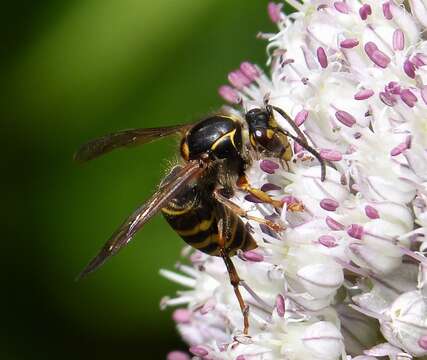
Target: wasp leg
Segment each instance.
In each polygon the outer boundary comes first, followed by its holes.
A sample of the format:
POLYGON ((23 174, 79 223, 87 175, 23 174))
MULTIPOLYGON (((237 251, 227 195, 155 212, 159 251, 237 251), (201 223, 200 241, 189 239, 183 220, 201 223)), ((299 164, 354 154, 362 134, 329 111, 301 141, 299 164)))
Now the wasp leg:
POLYGON ((282 201, 272 199, 268 194, 261 190, 256 188, 254 188, 250 185, 246 176, 244 175, 243 175, 238 178, 236 185, 238 186, 239 190, 240 189, 251 194, 262 201, 263 202, 268 203, 272 205, 276 208, 280 209, 284 206, 282 201))
POLYGON ((284 158, 280 158, 279 161, 282 168, 282 170, 283 168, 284 170, 286 165, 286 170, 289 172, 290 170, 289 162, 288 161, 283 159, 284 158))
MULTIPOLYGON (((245 303, 243 298, 240 292, 239 287, 241 280, 238 275, 237 271, 234 265, 225 248, 221 247, 220 251, 220 255, 222 258, 226 266, 228 274, 229 274, 230 282, 233 287, 236 296, 243 316, 243 323, 244 327, 243 332, 246 336, 248 334, 249 326, 249 306, 245 303)), ((219 236, 222 237, 222 235, 219 236)))
POLYGON ((222 194, 220 189, 216 189, 213 193, 216 200, 225 206, 231 211, 241 217, 263 224, 267 226, 273 230, 279 232, 284 230, 284 228, 278 224, 275 223, 269 220, 249 215, 246 211, 222 194))

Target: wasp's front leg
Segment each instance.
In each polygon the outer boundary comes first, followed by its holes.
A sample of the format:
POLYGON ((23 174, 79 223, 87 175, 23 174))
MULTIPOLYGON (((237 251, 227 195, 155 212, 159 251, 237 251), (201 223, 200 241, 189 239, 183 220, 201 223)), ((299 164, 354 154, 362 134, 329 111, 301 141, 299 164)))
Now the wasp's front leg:
POLYGON ((270 197, 267 193, 259 189, 252 187, 249 182, 246 176, 242 175, 243 176, 240 176, 236 183, 237 187, 242 190, 254 196, 263 202, 266 203, 273 205, 274 207, 278 209, 282 209, 283 205, 283 202, 279 200, 275 200, 270 197))
POLYGON ((248 212, 233 202, 221 193, 221 189, 216 189, 213 194, 217 201, 222 204, 234 213, 239 216, 248 219, 246 220, 251 220, 267 226, 274 231, 279 232, 286 229, 282 226, 273 222, 273 221, 253 216, 248 214, 248 212))

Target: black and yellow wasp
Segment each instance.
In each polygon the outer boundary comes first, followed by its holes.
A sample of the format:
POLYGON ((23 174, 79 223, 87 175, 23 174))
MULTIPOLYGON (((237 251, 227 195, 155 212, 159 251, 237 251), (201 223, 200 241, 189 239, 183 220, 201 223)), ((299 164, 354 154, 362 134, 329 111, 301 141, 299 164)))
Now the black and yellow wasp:
POLYGON ((281 109, 267 105, 264 109, 257 108, 247 112, 244 119, 237 116, 219 113, 205 118, 195 123, 165 127, 126 130, 113 133, 86 143, 75 153, 75 160, 82 162, 90 160, 117 148, 142 144, 174 134, 180 134, 182 138, 180 146, 181 163, 172 168, 149 200, 131 214, 111 237, 96 256, 81 273, 80 277, 85 276, 98 268, 111 256, 128 244, 138 230, 154 215, 160 211, 174 230, 192 247, 210 255, 221 257, 224 261, 243 315, 244 323, 244 333, 248 334, 248 308, 239 291, 240 279, 231 259, 238 250, 245 251, 256 248, 256 242, 240 217, 263 223, 275 231, 281 231, 283 227, 268 220, 251 216, 230 200, 236 189, 240 189, 275 207, 281 207, 282 203, 271 198, 268 194, 251 186, 244 174, 249 165, 248 147, 252 146, 257 152, 264 152, 288 161, 293 154, 287 137, 292 138, 319 159, 322 165, 322 180, 324 177, 325 167, 316 151, 309 146, 305 137, 281 109), (291 123, 297 133, 297 137, 279 127, 274 119, 273 110, 277 112, 291 123), (250 140, 246 141, 246 130, 250 140))

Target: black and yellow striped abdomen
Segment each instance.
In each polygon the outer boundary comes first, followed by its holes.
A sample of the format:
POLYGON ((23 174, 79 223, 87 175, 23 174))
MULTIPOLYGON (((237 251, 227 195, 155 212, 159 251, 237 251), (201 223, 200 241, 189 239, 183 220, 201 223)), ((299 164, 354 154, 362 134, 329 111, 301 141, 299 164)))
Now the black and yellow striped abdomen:
POLYGON ((183 239, 188 244, 194 248, 210 255, 219 256, 219 252, 220 248, 218 230, 218 223, 222 218, 225 236, 225 248, 230 256, 235 255, 237 250, 247 251, 256 247, 255 242, 241 219, 218 202, 214 198, 201 193, 198 184, 189 185, 177 196, 170 201, 167 206, 161 210, 165 218, 171 226, 183 239))

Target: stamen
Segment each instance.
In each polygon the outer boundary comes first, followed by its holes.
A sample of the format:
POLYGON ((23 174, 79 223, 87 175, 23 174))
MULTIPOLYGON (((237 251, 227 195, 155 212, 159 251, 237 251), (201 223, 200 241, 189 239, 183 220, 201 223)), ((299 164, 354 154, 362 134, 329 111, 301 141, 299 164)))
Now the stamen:
POLYGON ((186 353, 181 351, 172 351, 167 354, 167 360, 190 360, 190 356, 186 353))
POLYGON ((420 53, 417 53, 411 58, 411 62, 418 68, 423 66, 426 65, 426 60, 427 60, 425 55, 420 53))
POLYGON ((304 123, 308 117, 308 111, 304 110, 302 110, 297 113, 297 114, 294 121, 296 125, 298 127, 304 123))
POLYGON ((373 207, 369 205, 366 205, 365 208, 365 212, 366 216, 370 218, 371 219, 378 219, 380 217, 378 211, 373 207))
POLYGON ((189 351, 193 354, 197 356, 201 356, 202 357, 208 355, 209 351, 204 347, 199 345, 197 346, 191 346, 189 349, 189 351))
POLYGON ((387 55, 377 48, 377 47, 373 42, 369 42, 365 44, 364 48, 366 53, 372 62, 378 66, 382 68, 386 68, 389 64, 391 60, 387 55))
POLYGON ((196 284, 196 280, 192 278, 167 270, 164 269, 160 269, 160 274, 164 277, 172 281, 180 284, 184 286, 190 287, 190 288, 195 286, 196 284))
POLYGON ((191 317, 192 313, 191 311, 187 309, 181 308, 182 309, 177 309, 173 312, 172 317, 173 320, 177 323, 188 323, 191 321, 191 317))
POLYGON ((339 203, 337 201, 333 199, 325 198, 320 201, 320 207, 327 211, 334 211, 339 207, 339 203))
POLYGON ((404 34, 402 30, 398 29, 396 29, 393 34, 393 49, 396 50, 403 50, 404 48, 404 34))
POLYGON ((303 11, 303 8, 301 3, 296 0, 286 0, 286 1, 289 5, 293 7, 299 11, 303 11))
POLYGON ((257 252, 253 250, 250 250, 243 253, 242 254, 242 258, 245 260, 253 262, 260 262, 264 261, 264 256, 258 252, 257 252))
POLYGON ((279 190, 283 189, 279 186, 275 184, 271 183, 267 183, 263 185, 262 184, 261 191, 265 192, 279 190))
POLYGON ((425 350, 427 350, 427 335, 424 335, 423 337, 422 335, 418 341, 418 345, 425 350))
POLYGON ((340 47, 347 49, 353 48, 357 46, 358 46, 359 42, 358 40, 353 38, 349 38, 349 39, 342 40, 340 43, 340 47))
POLYGON ((218 90, 219 95, 225 100, 230 103, 233 104, 238 104, 241 102, 241 98, 237 91, 228 85, 222 85, 218 90))
POLYGON ((363 227, 357 224, 351 224, 347 229, 347 233, 349 236, 360 240, 364 234, 364 230, 363 227))
POLYGON ((395 97, 389 93, 387 92, 380 92, 379 96, 381 101, 386 105, 392 107, 397 103, 397 101, 395 97))
POLYGON ((336 231, 340 230, 344 230, 345 226, 332 218, 328 216, 327 216, 325 220, 326 223, 330 229, 336 231))
POLYGON ((284 295, 278 294, 276 298, 276 308, 278 316, 283 318, 285 314, 285 300, 283 296, 284 295))
POLYGON ((251 80, 247 77, 245 75, 242 71, 238 70, 237 70, 228 74, 228 79, 231 85, 235 87, 236 89, 241 90, 251 83, 251 80))
POLYGON ((329 161, 341 161, 342 159, 342 153, 336 150, 328 149, 321 149, 319 153, 322 159, 329 161))
POLYGON ((172 298, 165 296, 160 301, 160 308, 163 310, 167 308, 169 306, 176 306, 190 303, 192 301, 192 297, 190 296, 179 296, 181 297, 172 298))
POLYGON ((390 151, 390 155, 392 156, 396 156, 401 154, 403 152, 408 149, 408 144, 407 142, 403 142, 395 147, 390 151))
POLYGON ((322 235, 318 238, 318 242, 324 246, 328 248, 336 247, 337 245, 336 240, 333 236, 329 235, 322 235))
POLYGON ((359 14, 362 20, 366 20, 368 16, 372 14, 372 10, 369 4, 363 4, 361 8, 359 10, 359 14))
POLYGON ((385 91, 389 91, 391 93, 395 95, 400 95, 401 89, 400 85, 396 82, 394 81, 392 81, 388 83, 385 88, 385 91))
POLYGON ((339 122, 340 121, 343 124, 349 127, 351 127, 356 123, 356 119, 350 114, 347 112, 343 110, 338 110, 337 112, 336 110, 335 116, 339 122))
POLYGON ((415 104, 418 100, 414 93, 412 93, 409 89, 405 89, 403 90, 402 90, 400 95, 403 102, 411 108, 415 106, 415 104))
POLYGON ((317 50, 317 57, 318 61, 322 68, 326 68, 328 65, 328 60, 324 49, 322 48, 324 47, 318 47, 317 50))
POLYGON ((350 11, 350 9, 347 4, 343 1, 337 1, 333 4, 335 8, 338 12, 345 14, 348 14, 350 11))
POLYGON ((273 2, 270 2, 267 8, 268 14, 270 18, 273 23, 278 23, 280 22, 282 17, 281 12, 281 10, 283 6, 283 4, 277 4, 273 2))
POLYGON ((393 16, 391 12, 390 3, 388 0, 387 2, 383 3, 382 8, 384 16, 387 20, 392 20, 393 16))
POLYGON ((190 260, 193 264, 199 263, 203 261, 203 254, 200 252, 196 252, 192 254, 191 253, 190 260))
POLYGON ((357 100, 364 100, 369 98, 374 95, 374 91, 370 89, 363 89, 359 91, 354 95, 354 99, 357 100))
POLYGON ((405 74, 409 77, 413 79, 415 78, 415 65, 409 60, 405 60, 403 67, 405 74))
POLYGON ((279 165, 276 163, 270 160, 262 160, 260 163, 260 169, 269 174, 274 174, 277 169, 279 169, 279 165))
POLYGON ((260 77, 260 73, 257 67, 253 64, 249 62, 244 62, 240 64, 240 69, 246 77, 253 81, 258 78, 260 77))
MULTIPOLYGON (((301 153, 304 149, 302 146, 303 145, 301 145, 296 142, 294 142, 294 153, 297 154, 301 153)), ((302 153, 301 155, 303 155, 302 153)), ((427 94, 427 91, 426 92, 427 94)))

